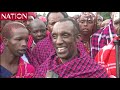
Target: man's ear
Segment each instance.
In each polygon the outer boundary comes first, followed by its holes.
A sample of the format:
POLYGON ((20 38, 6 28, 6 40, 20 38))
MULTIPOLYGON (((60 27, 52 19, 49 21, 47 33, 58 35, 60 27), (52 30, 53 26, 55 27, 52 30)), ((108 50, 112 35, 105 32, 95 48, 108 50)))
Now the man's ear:
POLYGON ((8 39, 5 37, 1 38, 3 39, 3 42, 6 47, 8 44, 8 39))
POLYGON ((48 24, 46 28, 48 31, 50 28, 48 24))
POLYGON ((76 41, 80 41, 81 35, 82 34, 77 34, 76 39, 78 40, 76 41))
POLYGON ((79 42, 81 40, 81 36, 82 35, 78 34, 76 36, 76 42, 79 42))

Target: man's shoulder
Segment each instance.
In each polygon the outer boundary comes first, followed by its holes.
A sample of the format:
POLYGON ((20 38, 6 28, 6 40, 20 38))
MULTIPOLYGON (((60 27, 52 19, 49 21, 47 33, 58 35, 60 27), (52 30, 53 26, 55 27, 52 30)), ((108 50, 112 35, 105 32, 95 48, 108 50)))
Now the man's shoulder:
POLYGON ((37 43, 36 46, 37 46, 44 45, 42 46, 50 44, 52 42, 50 36, 48 36, 46 37, 37 43))
POLYGON ((94 33, 93 34, 92 36, 99 36, 103 31, 104 30, 100 29, 94 33))
POLYGON ((28 71, 34 72, 35 70, 35 68, 29 63, 25 61, 21 58, 20 59, 20 65, 24 66, 28 71))

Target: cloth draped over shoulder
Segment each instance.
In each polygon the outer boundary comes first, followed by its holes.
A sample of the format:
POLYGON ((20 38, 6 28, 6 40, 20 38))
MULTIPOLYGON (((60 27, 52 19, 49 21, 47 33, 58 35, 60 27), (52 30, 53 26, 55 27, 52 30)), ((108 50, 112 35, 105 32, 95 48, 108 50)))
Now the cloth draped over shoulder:
POLYGON ((17 73, 14 75, 9 71, 3 67, 1 65, 2 69, 0 72, 0 76, 3 78, 32 78, 35 72, 35 70, 33 66, 22 60, 22 58, 20 58, 18 69, 17 73))
MULTIPOLYGON (((32 51, 32 54, 35 59, 35 60, 31 62, 33 62, 37 65, 39 66, 40 65, 49 57, 50 53, 54 52, 55 50, 53 45, 52 42, 50 35, 47 36, 47 37, 42 40, 38 42, 32 51)), ((36 67, 37 67, 37 66, 36 65, 36 67)))
POLYGON ((90 55, 87 53, 83 47, 82 43, 77 44, 81 47, 77 50, 81 53, 79 55, 68 61, 64 63, 60 63, 59 60, 59 56, 58 58, 55 52, 52 52, 47 60, 42 63, 36 70, 35 75, 34 77, 37 78, 45 78, 46 76, 47 71, 50 70, 56 73, 59 77, 60 78, 107 78, 108 76, 105 69, 102 67, 96 62, 94 61, 96 60, 91 59, 90 55))
POLYGON ((102 29, 104 30, 101 30, 101 29, 94 33, 91 37, 91 42, 90 40, 91 44, 91 57, 94 58, 95 58, 95 57, 100 49, 109 43, 110 43, 110 41, 114 38, 112 37, 116 36, 116 32, 113 26, 113 22, 114 21, 110 20, 109 24, 107 24, 109 25, 102 29))
MULTIPOLYGON (((117 35, 115 38, 114 36, 114 39, 107 45, 102 48, 98 53, 95 58, 96 61, 101 65, 106 68, 107 72, 110 77, 115 76, 116 78, 116 53, 115 49, 114 40, 117 40, 118 39, 117 35)), ((119 54, 120 56, 120 51, 119 54)))

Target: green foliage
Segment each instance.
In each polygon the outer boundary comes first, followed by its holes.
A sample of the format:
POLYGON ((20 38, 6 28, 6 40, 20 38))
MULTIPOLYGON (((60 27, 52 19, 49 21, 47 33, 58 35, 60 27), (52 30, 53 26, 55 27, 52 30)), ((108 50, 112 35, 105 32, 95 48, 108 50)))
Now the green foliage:
POLYGON ((104 21, 106 19, 110 19, 110 12, 99 12, 102 17, 103 15, 104 21))

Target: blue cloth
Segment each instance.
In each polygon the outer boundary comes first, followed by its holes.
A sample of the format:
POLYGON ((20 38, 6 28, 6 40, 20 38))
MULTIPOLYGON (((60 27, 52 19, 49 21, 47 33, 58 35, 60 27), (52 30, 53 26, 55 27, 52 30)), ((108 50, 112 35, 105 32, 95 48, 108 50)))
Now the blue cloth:
POLYGON ((0 64, 0 78, 8 78, 12 76, 12 73, 2 66, 0 64))

